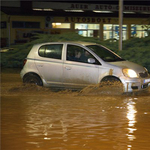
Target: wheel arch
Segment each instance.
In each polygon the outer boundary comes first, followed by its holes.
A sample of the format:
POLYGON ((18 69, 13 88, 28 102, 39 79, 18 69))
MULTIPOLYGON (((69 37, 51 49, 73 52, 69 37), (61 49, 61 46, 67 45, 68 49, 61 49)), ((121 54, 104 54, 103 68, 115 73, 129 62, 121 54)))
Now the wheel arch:
POLYGON ((36 75, 41 81, 43 85, 43 80, 42 79, 37 73, 33 72, 30 72, 26 73, 23 77, 23 83, 25 79, 26 78, 31 75, 36 75))
POLYGON ((122 82, 118 77, 110 75, 106 75, 108 76, 104 76, 100 81, 101 83, 103 81, 115 79, 121 82, 122 84, 122 82))

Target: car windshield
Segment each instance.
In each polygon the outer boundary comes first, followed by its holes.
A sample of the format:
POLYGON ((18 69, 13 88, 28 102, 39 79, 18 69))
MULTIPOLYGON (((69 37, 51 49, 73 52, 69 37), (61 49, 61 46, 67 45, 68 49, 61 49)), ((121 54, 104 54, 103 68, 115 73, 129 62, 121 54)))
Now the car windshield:
POLYGON ((107 62, 123 61, 125 60, 123 59, 119 56, 116 54, 112 52, 108 49, 99 45, 88 45, 87 47, 97 54, 101 59, 107 62))

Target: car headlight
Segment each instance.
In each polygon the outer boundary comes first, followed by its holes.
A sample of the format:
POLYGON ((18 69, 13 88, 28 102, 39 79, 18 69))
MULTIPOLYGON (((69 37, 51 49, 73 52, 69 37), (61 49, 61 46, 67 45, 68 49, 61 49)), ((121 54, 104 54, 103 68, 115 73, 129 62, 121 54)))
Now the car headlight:
POLYGON ((136 72, 134 70, 130 69, 123 69, 123 74, 127 77, 133 78, 137 78, 138 76, 136 72))

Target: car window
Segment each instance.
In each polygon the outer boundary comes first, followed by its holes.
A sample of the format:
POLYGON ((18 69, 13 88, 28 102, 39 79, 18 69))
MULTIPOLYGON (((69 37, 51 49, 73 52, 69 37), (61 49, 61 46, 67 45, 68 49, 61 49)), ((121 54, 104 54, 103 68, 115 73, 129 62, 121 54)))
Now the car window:
POLYGON ((49 45, 44 45, 40 47, 39 52, 39 56, 49 58, 57 59, 61 59, 62 54, 62 50, 63 44, 51 44, 49 45))
POLYGON ((89 63, 88 60, 89 58, 93 58, 95 61, 94 65, 95 64, 100 64, 97 60, 93 55, 83 48, 75 45, 68 45, 67 48, 67 55, 66 59, 70 61, 73 61, 85 63, 89 63))
POLYGON ((110 51, 106 48, 99 45, 88 45, 87 47, 93 51, 102 59, 107 62, 121 61, 125 60, 123 59, 119 56, 116 54, 110 51))

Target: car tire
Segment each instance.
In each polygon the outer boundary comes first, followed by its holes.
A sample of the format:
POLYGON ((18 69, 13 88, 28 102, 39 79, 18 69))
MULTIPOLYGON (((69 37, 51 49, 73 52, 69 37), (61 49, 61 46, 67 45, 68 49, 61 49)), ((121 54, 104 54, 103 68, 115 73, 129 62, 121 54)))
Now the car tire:
POLYGON ((101 80, 101 84, 104 85, 110 85, 108 86, 114 85, 121 84, 121 82, 118 78, 109 76, 110 77, 106 77, 101 80))
POLYGON ((104 88, 107 92, 107 89, 110 93, 118 95, 122 95, 124 92, 123 84, 122 83, 118 78, 109 76, 110 77, 106 77, 102 79, 100 83, 100 87, 104 88))
POLYGON ((24 83, 32 84, 40 86, 44 85, 43 84, 41 78, 34 74, 28 74, 30 75, 26 75, 23 80, 24 83))

